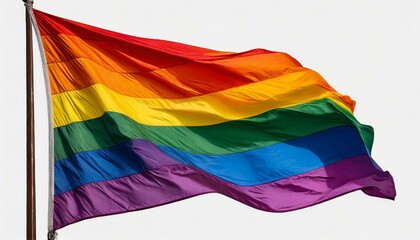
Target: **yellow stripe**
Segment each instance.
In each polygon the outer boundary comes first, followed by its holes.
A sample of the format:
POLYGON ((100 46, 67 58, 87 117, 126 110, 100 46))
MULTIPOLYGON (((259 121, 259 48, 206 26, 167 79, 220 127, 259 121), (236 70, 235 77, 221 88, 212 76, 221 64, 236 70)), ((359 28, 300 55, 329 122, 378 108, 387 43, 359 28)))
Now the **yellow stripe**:
POLYGON ((54 126, 59 127, 70 123, 97 118, 109 111, 122 113, 142 124, 161 126, 197 126, 210 125, 257 115, 275 108, 287 107, 324 98, 328 98, 334 101, 343 108, 349 111, 352 104, 348 97, 343 96, 332 90, 322 77, 314 71, 292 73, 268 80, 233 88, 218 92, 196 97, 181 99, 136 98, 125 96, 117 93, 100 84, 96 84, 82 90, 71 91, 52 96, 53 100, 54 126))

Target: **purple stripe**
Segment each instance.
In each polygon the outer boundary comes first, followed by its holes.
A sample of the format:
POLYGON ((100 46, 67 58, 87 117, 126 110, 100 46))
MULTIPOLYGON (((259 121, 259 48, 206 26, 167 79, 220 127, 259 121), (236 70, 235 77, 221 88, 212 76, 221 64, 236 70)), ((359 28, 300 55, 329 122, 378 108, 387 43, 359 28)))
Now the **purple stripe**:
POLYGON ((58 229, 70 224, 81 220, 99 216, 108 215, 138 210, 153 207, 202 194, 217 192, 237 200, 252 207, 266 211, 279 212, 289 211, 313 205, 352 191, 362 189, 366 194, 384 198, 394 199, 396 193, 392 177, 388 172, 384 172, 374 166, 368 155, 364 155, 343 160, 325 167, 292 177, 256 186, 239 186, 229 183, 190 166, 180 165, 168 165, 161 168, 125 177, 112 180, 88 184, 71 191, 55 196, 54 219, 54 228, 58 229))

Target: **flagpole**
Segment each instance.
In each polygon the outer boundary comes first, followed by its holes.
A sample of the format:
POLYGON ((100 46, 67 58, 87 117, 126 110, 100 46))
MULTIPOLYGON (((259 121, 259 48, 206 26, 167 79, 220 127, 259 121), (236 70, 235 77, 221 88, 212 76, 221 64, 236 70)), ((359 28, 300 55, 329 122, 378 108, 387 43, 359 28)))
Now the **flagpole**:
POLYGON ((27 129, 26 133, 27 139, 26 145, 27 157, 27 240, 36 240, 36 213, 35 190, 35 151, 34 128, 34 101, 33 78, 33 55, 32 32, 31 19, 30 21, 29 9, 32 8, 33 0, 24 0, 25 5, 26 33, 26 93, 27 129))

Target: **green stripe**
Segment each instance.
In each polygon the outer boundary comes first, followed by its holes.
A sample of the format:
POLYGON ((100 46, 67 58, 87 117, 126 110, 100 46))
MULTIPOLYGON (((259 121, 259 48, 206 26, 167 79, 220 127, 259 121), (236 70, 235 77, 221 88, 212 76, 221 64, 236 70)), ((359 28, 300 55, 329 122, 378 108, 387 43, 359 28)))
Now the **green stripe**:
POLYGON ((157 145, 169 146, 192 153, 215 154, 225 154, 253 149, 293 139, 334 127, 355 125, 370 152, 373 140, 373 130, 370 126, 359 124, 352 114, 342 109, 330 100, 326 99, 316 101, 287 108, 275 109, 254 117, 214 125, 193 127, 183 126, 150 126, 141 124, 124 115, 109 111, 99 118, 82 122, 74 123, 54 129, 55 147, 55 159, 59 160, 67 158, 76 153, 104 148, 123 143, 133 139, 146 139, 157 145))

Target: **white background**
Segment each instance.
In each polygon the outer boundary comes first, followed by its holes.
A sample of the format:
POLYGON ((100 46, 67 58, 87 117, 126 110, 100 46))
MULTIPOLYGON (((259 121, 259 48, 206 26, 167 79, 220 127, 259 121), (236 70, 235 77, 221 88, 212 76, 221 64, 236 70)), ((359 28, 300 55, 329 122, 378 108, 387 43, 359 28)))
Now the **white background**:
MULTIPOLYGON (((239 51, 260 48, 286 52, 298 59, 303 65, 321 73, 333 87, 357 101, 355 115, 361 122, 374 126, 376 133, 373 156, 383 169, 389 170, 395 178, 398 197, 393 201, 369 197, 357 191, 316 206, 288 213, 268 213, 253 209, 221 195, 208 194, 153 209, 82 221, 59 230, 59 240, 110 239, 253 239, 420 239, 420 168, 419 149, 420 71, 420 1, 312 1, 246 0, 155 0, 151 1, 107 0, 98 1, 80 0, 35 1, 35 8, 60 16, 121 32, 144 37, 164 39, 220 50, 239 51)), ((2 0, 0 4, 0 215, 0 239, 25 239, 25 73, 24 8, 20 0, 2 0)), ((47 119, 44 83, 38 48, 35 41, 36 152, 37 214, 37 239, 45 239, 47 214, 47 119)))

